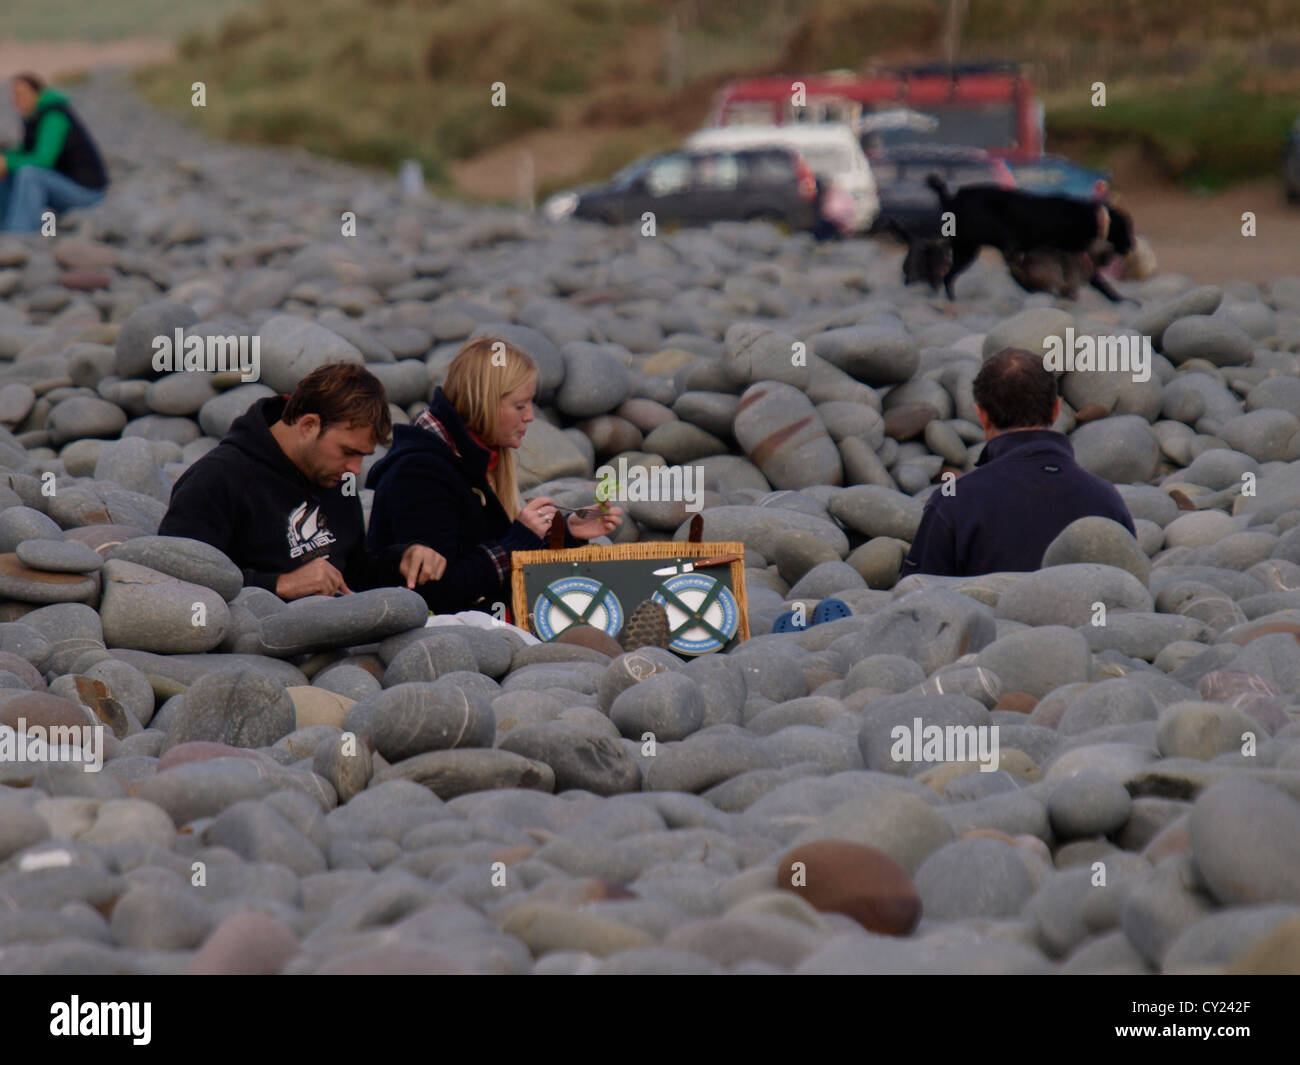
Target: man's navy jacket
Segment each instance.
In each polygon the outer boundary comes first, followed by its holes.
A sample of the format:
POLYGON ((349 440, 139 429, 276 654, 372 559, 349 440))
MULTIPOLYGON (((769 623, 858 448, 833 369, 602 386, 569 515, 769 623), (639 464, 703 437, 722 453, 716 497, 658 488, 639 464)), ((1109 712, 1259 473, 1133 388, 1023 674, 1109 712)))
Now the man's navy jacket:
POLYGON ((1116 521, 1135 534, 1132 518, 1114 485, 1078 466, 1066 436, 1049 429, 1013 430, 988 440, 974 470, 957 479, 950 496, 937 489, 930 495, 910 551, 903 564, 901 576, 918 573, 946 576, 963 576, 1005 571, 1038 570, 1047 547, 1066 526, 1084 516, 1100 516, 1116 521))

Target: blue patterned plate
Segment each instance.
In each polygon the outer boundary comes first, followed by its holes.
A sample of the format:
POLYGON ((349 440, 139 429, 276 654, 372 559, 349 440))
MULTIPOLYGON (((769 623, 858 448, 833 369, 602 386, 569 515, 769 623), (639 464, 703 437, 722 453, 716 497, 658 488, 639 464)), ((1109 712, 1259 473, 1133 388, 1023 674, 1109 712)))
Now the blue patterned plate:
POLYGON ((623 626, 623 609, 616 595, 599 581, 587 576, 572 576, 558 579, 550 583, 536 599, 533 608, 533 621, 538 637, 550 642, 574 624, 587 623, 613 637, 623 626))
POLYGON ((738 604, 731 590, 712 577, 699 573, 685 573, 665 579, 651 598, 666 609, 671 637, 668 648, 682 655, 699 655, 721 650, 737 632, 739 618, 738 604))

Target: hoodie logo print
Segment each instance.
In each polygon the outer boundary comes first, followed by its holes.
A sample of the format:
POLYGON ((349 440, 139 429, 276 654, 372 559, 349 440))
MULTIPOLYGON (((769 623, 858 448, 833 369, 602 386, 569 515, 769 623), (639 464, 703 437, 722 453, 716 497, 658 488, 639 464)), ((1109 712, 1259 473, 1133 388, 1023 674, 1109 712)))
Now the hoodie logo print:
POLYGON ((297 559, 305 553, 336 543, 336 539, 326 526, 325 521, 319 510, 319 505, 309 508, 308 502, 304 501, 289 514, 287 532, 290 559, 297 559))

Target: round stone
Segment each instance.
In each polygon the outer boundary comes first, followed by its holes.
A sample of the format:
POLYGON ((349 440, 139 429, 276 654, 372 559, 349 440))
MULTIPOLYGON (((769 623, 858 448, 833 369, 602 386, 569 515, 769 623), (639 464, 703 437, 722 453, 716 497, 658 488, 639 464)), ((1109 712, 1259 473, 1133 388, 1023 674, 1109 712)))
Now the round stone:
POLYGON ((64 540, 64 534, 57 524, 46 515, 35 509, 24 506, 9 506, 0 511, 0 553, 14 552, 19 544, 28 540, 64 540))
POLYGON ((1159 442, 1146 420, 1136 415, 1122 415, 1088 423, 1075 430, 1070 437, 1076 460, 1084 469, 1114 483, 1145 483, 1155 476, 1159 464, 1160 452, 1159 442))
POLYGON ((1098 563, 1127 570, 1145 585, 1152 569, 1149 560, 1132 534, 1120 523, 1108 518, 1097 516, 1086 516, 1068 524, 1047 547, 1041 563, 1042 568, 1077 563, 1098 563))
POLYGON ((1193 314, 1181 317, 1166 327, 1160 342, 1161 352, 1176 366, 1193 359, 1202 359, 1216 366, 1242 365, 1249 362, 1254 348, 1254 342, 1250 336, 1227 319, 1206 315, 1193 314))
POLYGON ((926 916, 934 920, 958 920, 966 918, 1004 919, 1018 917, 1034 890, 1034 884, 1019 850, 996 839, 974 838, 957 840, 935 851, 917 870, 915 884, 926 916))
POLYGON ((705 710, 701 690, 694 680, 682 673, 666 672, 650 676, 624 691, 614 699, 609 711, 610 718, 623 736, 640 742, 648 732, 660 743, 684 739, 703 725, 705 710))
POLYGON ((160 375, 153 365, 156 338, 163 337, 174 347, 176 330, 183 331, 199 319, 194 309, 187 304, 171 300, 158 300, 146 304, 133 311, 122 324, 118 332, 115 345, 115 373, 123 379, 151 379, 160 375))
POLYGON ((444 680, 431 683, 404 683, 388 689, 367 701, 373 708, 370 730, 376 751, 391 764, 431 751, 438 751, 461 747, 491 747, 495 739, 496 719, 490 702, 487 698, 444 680))
POLYGON ((1216 783, 1199 795, 1191 812, 1190 831, 1193 859, 1212 896, 1224 906, 1245 906, 1273 902, 1300 903, 1300 802, 1280 790, 1255 781, 1236 779, 1216 783))
POLYGON ((189 686, 177 711, 171 721, 165 751, 189 741, 201 740, 246 748, 268 747, 295 729, 296 721, 292 700, 282 686, 262 673, 241 670, 205 674, 189 686))
POLYGON ((818 840, 799 845, 782 856, 777 869, 777 887, 798 895, 819 911, 846 914, 872 933, 900 936, 909 935, 920 920, 922 909, 921 900, 906 870, 886 854, 871 847, 841 840, 818 840))
MULTIPOLYGON (((823 426, 807 396, 793 386, 779 382, 760 382, 748 387, 741 397, 734 428, 736 440, 775 488, 795 489, 814 484, 837 485, 842 483, 843 474, 838 450, 823 426)), ((652 433, 646 445, 651 446, 652 433)))
POLYGON ((1053 789, 1048 800, 1048 813, 1053 830, 1061 839, 1075 839, 1109 834, 1118 830, 1128 818, 1132 803, 1129 793, 1121 783, 1100 774, 1081 772, 1058 783, 1053 789))

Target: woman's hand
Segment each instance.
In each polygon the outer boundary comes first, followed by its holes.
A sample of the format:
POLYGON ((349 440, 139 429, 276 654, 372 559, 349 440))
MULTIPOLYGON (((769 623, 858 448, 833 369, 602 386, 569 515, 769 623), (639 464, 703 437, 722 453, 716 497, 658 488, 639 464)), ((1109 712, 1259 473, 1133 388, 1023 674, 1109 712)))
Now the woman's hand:
POLYGON ((557 510, 553 499, 549 497, 537 497, 527 502, 518 514, 518 520, 537 536, 544 540, 548 533, 557 510))
POLYGON ((400 573, 405 580, 407 589, 414 589, 416 585, 441 578, 446 568, 446 558, 427 546, 419 544, 411 544, 404 553, 399 568, 400 573))
MULTIPOLYGON (((612 533, 622 522, 624 512, 621 507, 613 506, 608 512, 580 520, 577 514, 570 515, 567 523, 569 531, 575 538, 587 540, 612 533)), ((588 508, 584 513, 590 513, 598 508, 588 508)))

